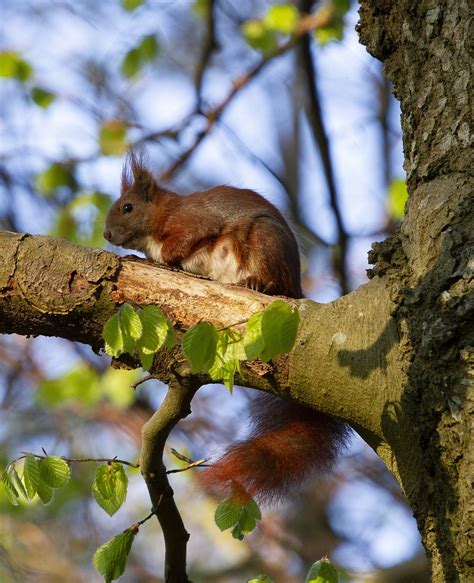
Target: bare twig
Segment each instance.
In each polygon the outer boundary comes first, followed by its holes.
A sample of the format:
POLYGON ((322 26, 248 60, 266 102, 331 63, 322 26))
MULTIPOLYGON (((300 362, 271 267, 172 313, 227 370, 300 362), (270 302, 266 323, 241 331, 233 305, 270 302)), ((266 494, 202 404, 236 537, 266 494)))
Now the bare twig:
MULTIPOLYGON (((338 193, 336 188, 333 164, 330 152, 329 142, 324 124, 317 85, 317 76, 311 52, 311 36, 305 33, 300 46, 300 58, 306 81, 309 101, 307 114, 313 136, 319 149, 330 198, 330 204, 334 215, 337 229, 337 251, 334 255, 333 261, 335 270, 339 277, 342 294, 348 293, 349 289, 346 262, 348 243, 348 236, 342 218, 338 193)), ((310 10, 313 2, 306 0, 302 3, 304 10, 310 10)))
MULTIPOLYGON (((124 460, 119 459, 115 457, 113 458, 70 458, 63 456, 59 458, 68 463, 101 462, 111 463, 115 462, 124 465, 134 468, 138 468, 140 467, 138 463, 134 463, 124 460)), ((43 455, 26 452, 19 452, 23 455, 11 461, 9 465, 10 465, 26 457, 26 455, 32 455, 36 458, 40 459, 44 459, 49 456, 47 454, 43 455)))
POLYGON ((147 381, 155 378, 153 375, 149 374, 147 375, 146 375, 142 378, 138 380, 130 385, 133 390, 136 390, 138 386, 139 386, 147 381))
POLYGON ((274 59, 284 54, 296 46, 303 36, 310 31, 328 24, 326 18, 316 14, 312 14, 302 18, 299 23, 291 38, 280 46, 272 53, 263 57, 250 71, 235 80, 231 90, 221 103, 209 111, 205 116, 207 120, 206 127, 197 134, 193 142, 168 169, 161 174, 159 178, 165 181, 170 179, 174 174, 189 158, 212 129, 237 94, 245 87, 274 59))
POLYGON ((197 102, 197 110, 202 111, 202 87, 204 75, 211 59, 213 51, 218 47, 216 37, 215 6, 215 0, 210 0, 206 8, 207 10, 207 26, 200 60, 199 61, 195 73, 195 82, 197 102))

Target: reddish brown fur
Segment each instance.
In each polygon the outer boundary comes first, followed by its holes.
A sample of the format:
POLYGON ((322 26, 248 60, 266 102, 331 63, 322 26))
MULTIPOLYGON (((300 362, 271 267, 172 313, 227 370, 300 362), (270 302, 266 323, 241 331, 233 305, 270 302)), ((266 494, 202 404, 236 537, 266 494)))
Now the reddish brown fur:
MULTIPOLYGON (((233 253, 240 268, 250 275, 242 280, 233 282, 273 295, 283 295, 295 298, 303 297, 300 280, 300 264, 297 243, 283 216, 273 205, 253 191, 221 186, 182 197, 159 187, 142 158, 131 152, 123 174, 121 197, 109 211, 104 236, 114 244, 145 251, 144 238, 150 234, 161 247, 161 260, 170 265, 179 266, 200 250, 211 252, 221 243, 229 243, 223 254, 233 253), (123 206, 126 202, 134 205, 133 213, 123 214, 123 206)), ((212 466, 201 474, 202 481, 210 490, 221 495, 232 495, 241 498, 252 496, 260 500, 274 500, 287 494, 313 473, 327 471, 335 460, 348 435, 348 425, 322 414, 270 395, 259 395, 255 400, 252 413, 252 431, 246 440, 235 444, 212 466)))

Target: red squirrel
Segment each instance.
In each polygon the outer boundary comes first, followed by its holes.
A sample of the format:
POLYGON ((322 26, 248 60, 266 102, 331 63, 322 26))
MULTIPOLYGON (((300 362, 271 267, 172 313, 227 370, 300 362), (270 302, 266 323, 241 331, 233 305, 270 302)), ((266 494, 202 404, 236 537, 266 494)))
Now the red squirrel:
MULTIPOLYGON (((272 295, 302 298, 299 251, 295 237, 281 213, 268 201, 252 190, 223 186, 182 196, 160 187, 140 156, 131 151, 128 156, 122 176, 121 196, 108 211, 104 236, 111 244, 144 252, 147 258, 225 283, 238 284, 272 295)), ((348 426, 339 420, 271 395, 259 394, 252 405, 250 434, 248 438, 231 446, 226 453, 200 476, 203 483, 214 493, 242 497, 251 496, 260 501, 273 501, 286 495, 315 472, 326 472, 333 464, 348 435, 348 426)))

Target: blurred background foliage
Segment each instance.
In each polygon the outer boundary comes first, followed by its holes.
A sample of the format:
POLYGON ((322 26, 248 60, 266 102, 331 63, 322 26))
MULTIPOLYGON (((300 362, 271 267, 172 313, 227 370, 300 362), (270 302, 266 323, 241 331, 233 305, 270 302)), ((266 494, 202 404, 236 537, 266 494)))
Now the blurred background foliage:
MULTIPOLYGON (((277 2, 262 0, 0 0, 0 229, 56 235, 83 245, 101 247, 105 212, 119 191, 123 155, 129 143, 148 148, 150 162, 162 182, 181 193, 225 183, 257 190, 282 209, 295 228, 302 248, 305 294, 318 301, 330 301, 364 283, 369 244, 392 233, 403 215, 406 191, 403 175, 399 112, 380 67, 359 44, 356 37, 357 5, 349 0, 277 2), (306 33, 301 32, 305 13, 314 15, 306 33)), ((219 531, 212 520, 216 502, 201 494, 192 471, 174 475, 173 485, 191 539, 189 551, 190 577, 196 582, 242 582, 259 572, 267 572, 276 583, 300 582, 312 562, 327 554, 339 565, 347 581, 428 581, 417 529, 398 486, 373 453, 356 437, 334 475, 310 484, 304 494, 266 511, 260 527, 242 543, 219 531)), ((28 451, 78 457, 115 457, 137 460, 141 426, 163 398, 163 388, 156 380, 131 388, 141 373, 110 370, 109 359, 86 348, 53 338, 0 337, 0 465, 28 451)), ((45 507, 36 500, 13 508, 0 488, 0 580, 7 582, 91 582, 100 580, 90 561, 99 544, 149 513, 148 495, 137 471, 128 469, 130 485, 126 504, 110 519, 90 497, 95 463, 73 463, 71 482, 45 507)), ((219 387, 202 388, 194 402, 193 413, 171 436, 170 446, 196 459, 218 451, 244 431, 249 392, 235 389, 233 397, 219 387)), ((149 520, 137 536, 123 582, 161 582, 163 551, 158 525, 149 520)), ((180 463, 170 457, 169 467, 180 463)))

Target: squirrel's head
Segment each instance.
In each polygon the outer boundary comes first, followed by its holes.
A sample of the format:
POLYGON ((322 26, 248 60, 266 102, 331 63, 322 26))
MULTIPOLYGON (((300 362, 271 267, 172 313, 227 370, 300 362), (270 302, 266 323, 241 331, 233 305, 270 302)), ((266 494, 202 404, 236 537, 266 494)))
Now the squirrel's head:
POLYGON ((122 174, 121 193, 120 198, 112 205, 107 214, 105 227, 103 235, 105 239, 114 245, 137 250, 142 250, 144 240, 152 231, 152 220, 158 197, 162 196, 165 191, 159 187, 152 173, 147 167, 144 154, 137 155, 134 151, 129 150, 122 174))

